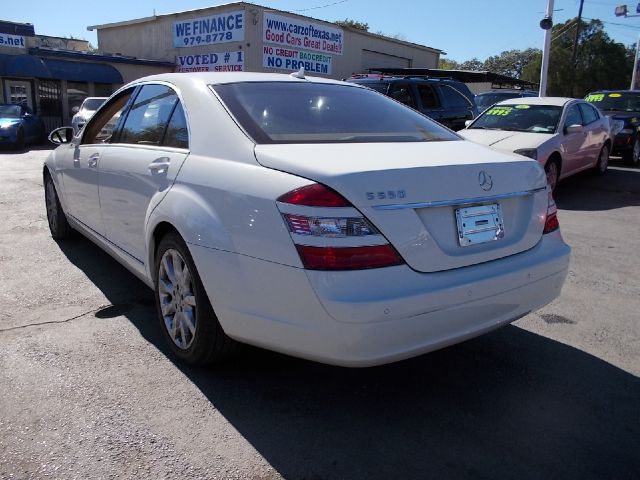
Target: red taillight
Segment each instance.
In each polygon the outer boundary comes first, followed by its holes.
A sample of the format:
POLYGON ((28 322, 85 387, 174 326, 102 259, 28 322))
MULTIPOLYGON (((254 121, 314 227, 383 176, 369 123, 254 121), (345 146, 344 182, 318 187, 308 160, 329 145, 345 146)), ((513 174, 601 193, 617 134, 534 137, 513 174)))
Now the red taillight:
POLYGON ((345 270, 368 269, 398 265, 404 262, 396 250, 391 246, 378 229, 363 216, 351 203, 338 193, 325 185, 315 183, 291 191, 278 198, 278 206, 305 268, 316 270, 345 270))
POLYGON ((351 207, 351 204, 343 197, 335 191, 324 185, 316 183, 296 189, 285 194, 278 198, 279 202, 287 203, 296 205, 300 205, 316 207, 351 207))
POLYGON ((304 266, 308 269, 321 270, 344 270, 377 268, 398 265, 404 263, 402 259, 390 244, 382 245, 354 247, 319 247, 300 245, 296 246, 304 266))
POLYGON ((552 232, 558 229, 560 225, 557 216, 557 208, 551 192, 549 190, 548 199, 548 205, 547 214, 543 231, 543 234, 547 234, 552 232))

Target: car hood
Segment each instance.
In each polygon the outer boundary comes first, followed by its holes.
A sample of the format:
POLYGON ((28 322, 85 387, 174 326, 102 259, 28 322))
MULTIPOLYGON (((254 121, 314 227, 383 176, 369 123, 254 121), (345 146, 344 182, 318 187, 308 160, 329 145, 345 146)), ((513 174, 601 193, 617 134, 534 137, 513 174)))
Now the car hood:
POLYGON ((465 138, 476 143, 511 152, 518 149, 529 148, 537 148, 555 135, 555 134, 524 132, 519 132, 499 130, 465 129, 457 133, 465 138))

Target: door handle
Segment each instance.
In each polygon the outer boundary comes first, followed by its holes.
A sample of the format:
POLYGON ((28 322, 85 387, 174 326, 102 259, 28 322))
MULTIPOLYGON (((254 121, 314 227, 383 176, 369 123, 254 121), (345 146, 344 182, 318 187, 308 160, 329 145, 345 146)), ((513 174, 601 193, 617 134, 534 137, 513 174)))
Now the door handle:
POLYGON ((98 158, 99 160, 100 155, 99 153, 95 153, 88 158, 87 164, 89 168, 96 168, 98 163, 98 158))
POLYGON ((155 160, 147 166, 149 170, 152 174, 163 174, 167 172, 170 165, 170 159, 167 157, 162 157, 155 160))

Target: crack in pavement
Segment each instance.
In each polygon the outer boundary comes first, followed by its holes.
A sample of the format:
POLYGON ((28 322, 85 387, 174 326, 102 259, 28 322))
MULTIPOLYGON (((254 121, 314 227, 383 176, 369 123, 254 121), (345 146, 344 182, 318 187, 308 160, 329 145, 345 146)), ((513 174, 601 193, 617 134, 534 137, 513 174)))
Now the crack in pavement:
POLYGON ((115 306, 111 304, 106 304, 98 307, 92 310, 88 311, 67 319, 61 320, 57 320, 41 322, 22 325, 1 329, 0 328, 0 333, 16 330, 23 329, 30 327, 51 324, 57 324, 66 323, 83 317, 92 313, 95 313, 101 310, 110 307, 115 306))

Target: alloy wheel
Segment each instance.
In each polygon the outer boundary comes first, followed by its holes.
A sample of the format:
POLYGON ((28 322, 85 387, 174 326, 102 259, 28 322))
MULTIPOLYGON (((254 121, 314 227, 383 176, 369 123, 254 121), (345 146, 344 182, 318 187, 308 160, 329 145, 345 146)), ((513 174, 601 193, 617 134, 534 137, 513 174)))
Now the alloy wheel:
POLYGON ((45 200, 47 213, 47 217, 49 224, 50 230, 53 232, 57 231, 58 225, 57 223, 58 207, 56 199, 56 194, 55 187, 52 180, 48 179, 45 186, 45 200))
POLYGON ((167 249, 161 259, 158 274, 158 292, 161 312, 166 330, 176 346, 183 350, 189 349, 195 339, 196 329, 196 301, 192 276, 182 255, 176 249, 167 249))

